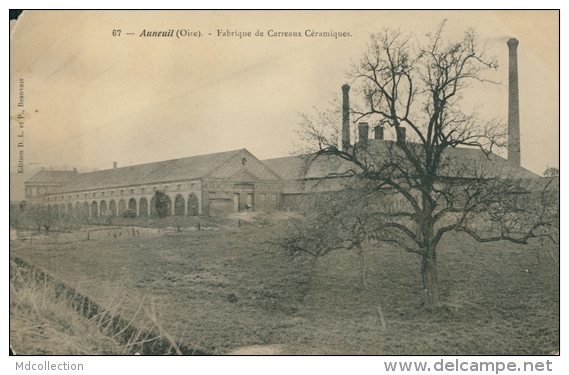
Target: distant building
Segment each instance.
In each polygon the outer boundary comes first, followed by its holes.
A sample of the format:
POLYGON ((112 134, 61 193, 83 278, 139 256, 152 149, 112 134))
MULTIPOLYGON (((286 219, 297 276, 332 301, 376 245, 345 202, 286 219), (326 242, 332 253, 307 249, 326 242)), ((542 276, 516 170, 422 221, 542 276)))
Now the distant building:
POLYGON ((77 170, 69 171, 62 171, 46 170, 42 168, 42 170, 34 175, 34 176, 25 182, 25 192, 26 202, 31 204, 44 202, 45 198, 49 193, 63 184, 77 176, 77 170))
POLYGON ((279 209, 282 186, 282 179, 245 149, 119 168, 115 163, 113 169, 84 173, 63 173, 59 171, 41 171, 26 182, 26 199, 41 199, 49 209, 61 216, 68 215, 74 216, 81 212, 87 212, 91 218, 107 214, 120 215, 127 209, 134 210, 138 216, 147 216, 156 214, 154 195, 157 190, 163 191, 170 200, 170 214, 175 215, 210 215, 238 211, 266 211, 279 209))

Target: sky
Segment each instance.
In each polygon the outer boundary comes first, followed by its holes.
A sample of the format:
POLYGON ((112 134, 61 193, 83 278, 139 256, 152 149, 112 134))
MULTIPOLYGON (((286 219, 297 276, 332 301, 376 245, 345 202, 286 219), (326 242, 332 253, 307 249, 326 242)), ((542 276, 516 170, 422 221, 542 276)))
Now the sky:
POLYGON ((11 198, 21 194, 22 183, 41 168, 76 168, 80 171, 111 168, 114 161, 124 166, 245 148, 261 159, 287 156, 294 152, 301 114, 325 109, 334 97, 341 95, 341 85, 350 82, 346 72, 361 58, 370 34, 389 27, 422 37, 447 18, 447 35, 459 35, 471 25, 488 41, 488 51, 497 57, 500 66, 492 78, 503 84, 474 86, 469 96, 487 118, 507 119, 508 39, 514 37, 519 40, 518 55, 522 166, 541 175, 547 167, 559 167, 559 13, 552 11, 132 11, 26 11, 11 27, 10 52, 10 150, 11 198), (201 37, 141 37, 142 31, 200 32, 201 37), (347 32, 352 36, 339 38, 309 38, 304 35, 305 30, 347 32), (303 37, 268 37, 269 30, 276 32, 301 32, 303 37), (21 79, 23 83, 24 106, 18 107, 21 79), (20 153, 23 149, 23 173, 17 173, 20 153), (250 37, 222 36, 231 33, 251 33, 250 37), (16 117, 25 109, 23 120, 16 117))

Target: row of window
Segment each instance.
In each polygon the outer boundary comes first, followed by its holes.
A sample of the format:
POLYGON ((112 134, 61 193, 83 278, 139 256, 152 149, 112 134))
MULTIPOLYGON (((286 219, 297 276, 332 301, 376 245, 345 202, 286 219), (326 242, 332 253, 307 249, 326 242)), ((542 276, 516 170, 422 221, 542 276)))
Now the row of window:
MULTIPOLYGON (((89 194, 92 194, 92 197, 95 198, 99 196, 101 197, 105 197, 105 191, 100 191, 102 192, 83 193, 83 198, 86 199, 88 198, 89 194)), ((47 202, 50 202, 50 199, 53 198, 53 201, 57 201, 59 197, 55 196, 56 197, 47 197, 47 202)), ((146 194, 146 188, 142 187, 144 188, 140 188, 140 194, 146 194)), ((128 189, 131 195, 135 195, 135 188, 128 189)), ((177 191, 182 190, 182 184, 178 184, 176 187, 177 191)), ((120 196, 123 196, 125 192, 125 189, 119 189, 120 196)), ((165 192, 169 191, 169 186, 167 185, 163 187, 163 191, 165 192)), ((155 186, 151 189, 153 193, 157 191, 159 187, 155 186)), ((115 190, 110 190, 110 196, 115 196, 115 190)), ((195 184, 191 183, 189 188, 194 189, 195 188, 195 184)), ((65 195, 61 195, 60 199, 62 202, 65 198, 65 195)), ((76 194, 76 199, 80 199, 81 194, 76 194)), ((70 193, 67 198, 70 200, 72 199, 72 195, 70 193)))
MULTIPOLYGON (((233 183, 222 181, 212 181, 208 182, 204 182, 202 188, 205 189, 229 190, 230 190, 237 185, 243 185, 240 183, 233 183)), ((255 189, 262 190, 280 190, 279 183, 254 183, 255 189)), ((252 183, 245 183, 246 185, 250 185, 252 183)))

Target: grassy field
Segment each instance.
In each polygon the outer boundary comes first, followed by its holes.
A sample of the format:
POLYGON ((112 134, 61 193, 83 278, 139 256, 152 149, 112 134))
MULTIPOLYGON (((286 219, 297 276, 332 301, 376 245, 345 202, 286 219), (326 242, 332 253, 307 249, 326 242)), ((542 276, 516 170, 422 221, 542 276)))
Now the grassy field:
POLYGON ((82 355, 105 354, 118 355, 130 353, 129 348, 118 344, 101 325, 98 319, 89 320, 80 314, 71 306, 68 298, 61 293, 56 283, 51 280, 40 280, 36 272, 11 261, 10 270, 10 342, 17 354, 36 355, 82 355))
POLYGON ((154 306, 164 329, 176 340, 207 353, 225 354, 237 349, 256 345, 276 347, 281 354, 448 354, 506 354, 511 355, 548 354, 559 349, 559 267, 548 251, 536 245, 519 246, 508 243, 478 244, 462 236, 449 236, 439 245, 438 272, 443 301, 448 309, 437 314, 428 313, 421 306, 420 264, 418 257, 389 246, 367 249, 366 261, 367 288, 360 284, 358 257, 352 252, 339 252, 319 260, 315 265, 307 259, 285 260, 264 242, 277 232, 277 227, 246 224, 239 228, 235 227, 214 231, 173 231, 162 236, 111 241, 91 241, 28 247, 15 243, 11 248, 12 253, 38 266, 104 305, 120 306, 126 320, 135 315, 135 323, 142 324, 154 306), (387 328, 381 325, 380 306, 387 328))

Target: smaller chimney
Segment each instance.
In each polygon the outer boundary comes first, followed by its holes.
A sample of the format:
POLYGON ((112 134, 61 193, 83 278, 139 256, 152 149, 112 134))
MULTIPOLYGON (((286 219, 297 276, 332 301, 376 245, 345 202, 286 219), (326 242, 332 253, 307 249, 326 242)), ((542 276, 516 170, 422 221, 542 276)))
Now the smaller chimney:
POLYGON ((113 163, 113 169, 117 169, 117 163, 115 160, 113 163))
POLYGON ((375 139, 383 140, 384 138, 384 130, 383 126, 379 126, 379 125, 375 127, 374 132, 375 133, 374 136, 375 139))
POLYGON ((367 122, 362 122, 358 124, 359 137, 359 141, 364 143, 367 142, 368 138, 369 130, 369 126, 367 122))
POLYGON ((404 127, 398 127, 397 130, 397 142, 402 143, 406 142, 406 128, 404 127))

